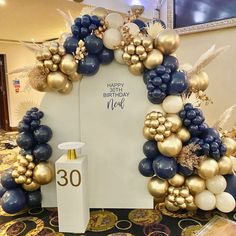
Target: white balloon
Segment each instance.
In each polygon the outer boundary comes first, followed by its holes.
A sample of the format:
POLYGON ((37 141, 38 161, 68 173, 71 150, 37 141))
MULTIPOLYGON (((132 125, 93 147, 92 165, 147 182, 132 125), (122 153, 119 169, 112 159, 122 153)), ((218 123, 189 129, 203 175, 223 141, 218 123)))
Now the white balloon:
POLYGON ((124 51, 122 49, 118 49, 114 51, 114 57, 117 62, 121 64, 125 64, 125 63, 122 56, 123 56, 124 51))
POLYGON ((124 18, 118 13, 113 12, 113 13, 108 14, 105 19, 105 20, 108 24, 108 28, 113 28, 117 29, 118 28, 124 24, 124 18))
POLYGON ((229 193, 227 192, 223 192, 217 195, 216 196, 216 206, 219 211, 226 213, 233 211, 235 207, 235 201, 234 197, 229 193))
POLYGON ((227 183, 225 179, 222 175, 217 175, 211 178, 206 180, 206 185, 208 190, 215 194, 218 194, 223 193, 227 186, 227 183))
POLYGON ((214 194, 207 190, 205 190, 195 196, 195 203, 199 209, 200 208, 201 210, 210 211, 208 210, 213 210, 215 208, 216 204, 216 198, 214 194))
POLYGON ((162 104, 163 109, 166 113, 170 113, 175 114, 180 112, 183 108, 183 101, 181 97, 182 96, 171 95, 169 96, 167 96, 164 100, 162 104))
POLYGON ((162 106, 157 104, 155 105, 152 104, 148 110, 147 113, 149 113, 153 111, 160 112, 164 115, 166 115, 165 111, 163 110, 162 106))
POLYGON ((122 27, 125 28, 123 27, 128 27, 129 29, 129 33, 133 36, 137 36, 139 34, 140 30, 138 26, 134 23, 127 23, 122 27))
POLYGON ((114 50, 115 47, 120 45, 122 38, 122 36, 119 30, 113 28, 109 28, 111 29, 106 30, 103 37, 103 42, 106 48, 114 50))

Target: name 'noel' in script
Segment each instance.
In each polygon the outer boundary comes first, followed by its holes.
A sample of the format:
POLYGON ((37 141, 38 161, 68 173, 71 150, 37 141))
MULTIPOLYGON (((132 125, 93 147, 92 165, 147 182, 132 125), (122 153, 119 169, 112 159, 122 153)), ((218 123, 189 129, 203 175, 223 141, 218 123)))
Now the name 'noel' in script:
POLYGON ((106 86, 106 90, 103 94, 103 98, 106 98, 107 104, 106 103, 107 109, 111 110, 120 109, 124 109, 125 107, 125 103, 126 99, 130 94, 129 92, 123 91, 125 90, 124 83, 120 83, 119 82, 115 83, 108 83, 106 86))

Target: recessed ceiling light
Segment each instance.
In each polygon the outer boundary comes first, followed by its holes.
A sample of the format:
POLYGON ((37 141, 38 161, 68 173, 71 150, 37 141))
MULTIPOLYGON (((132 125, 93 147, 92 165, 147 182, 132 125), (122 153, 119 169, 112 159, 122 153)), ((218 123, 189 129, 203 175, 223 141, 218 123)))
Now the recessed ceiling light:
POLYGON ((0 5, 5 5, 6 3, 6 1, 4 0, 0 0, 0 5))

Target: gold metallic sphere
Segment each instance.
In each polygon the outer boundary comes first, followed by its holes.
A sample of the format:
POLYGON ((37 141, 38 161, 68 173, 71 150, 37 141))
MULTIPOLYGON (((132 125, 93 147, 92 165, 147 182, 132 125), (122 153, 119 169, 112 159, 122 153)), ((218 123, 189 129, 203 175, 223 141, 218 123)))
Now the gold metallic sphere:
POLYGON ((185 203, 185 199, 181 196, 177 196, 176 199, 175 199, 178 205, 181 205, 185 203))
POLYGON ((165 195, 164 197, 156 198, 154 198, 155 203, 161 203, 165 201, 165 195))
POLYGON ((134 75, 141 75, 143 73, 144 69, 143 63, 139 62, 135 64, 129 66, 129 71, 134 75))
POLYGON ((22 157, 19 162, 20 165, 23 166, 28 166, 29 163, 26 158, 22 157))
POLYGON ((17 171, 19 174, 25 174, 26 170, 27 171, 26 167, 22 166, 18 166, 17 171))
POLYGON ((185 198, 189 196, 192 196, 188 194, 191 194, 189 193, 189 189, 188 188, 184 188, 180 190, 180 195, 185 198))
POLYGON ((60 69, 64 74, 69 75, 75 72, 76 72, 77 66, 77 64, 73 56, 69 54, 65 54, 67 55, 63 56, 59 65, 60 69))
POLYGON ((31 177, 33 174, 32 170, 30 170, 28 169, 25 174, 26 177, 31 177))
POLYGON ((140 45, 138 46, 137 46, 135 51, 137 55, 142 55, 145 51, 145 50, 144 46, 140 45))
POLYGON ((65 86, 67 82, 67 76, 64 74, 58 71, 57 72, 53 72, 49 73, 47 77, 47 81, 49 88, 57 90, 63 89, 65 86))
POLYGON ((139 61, 139 57, 136 55, 132 55, 131 58, 131 63, 134 64, 138 63, 139 61))
POLYGON ((154 44, 155 48, 160 50, 163 54, 167 55, 173 53, 178 47, 180 42, 179 37, 179 36, 174 30, 170 29, 165 29, 158 33, 158 34, 154 42, 154 44))
POLYGON ((66 53, 65 48, 62 46, 61 45, 58 49, 58 53, 60 56, 64 56, 66 53))
POLYGON ((59 93, 64 94, 68 94, 72 91, 73 87, 73 83, 69 80, 67 80, 67 82, 64 88, 60 90, 58 90, 59 93))
POLYGON ((138 46, 142 44, 142 40, 139 36, 135 36, 137 37, 134 37, 133 42, 135 46, 138 46))
POLYGON ((27 167, 29 170, 33 170, 35 168, 35 164, 32 162, 31 161, 27 167))
POLYGON ((198 176, 196 175, 188 177, 186 179, 185 185, 186 183, 186 185, 189 189, 189 190, 192 194, 196 194, 201 192, 206 189, 206 184, 204 180, 198 176))
POLYGON ((26 155, 25 159, 29 162, 32 162, 33 160, 33 156, 31 155, 26 155))
POLYGON ((159 198, 163 197, 167 194, 168 188, 169 186, 168 181, 160 179, 157 177, 153 177, 149 180, 148 185, 148 190, 151 195, 155 198, 159 198))
POLYGON ((142 45, 146 48, 152 46, 153 46, 153 39, 151 37, 145 36, 142 38, 142 45))
POLYGON ((180 117, 178 115, 174 114, 168 114, 167 116, 167 120, 171 122, 172 124, 171 131, 173 132, 177 132, 182 126, 182 121, 180 117))
POLYGON ((57 54, 53 55, 52 59, 53 63, 58 64, 61 60, 61 56, 57 54))
POLYGON ((136 49, 134 45, 131 44, 127 46, 127 53, 131 55, 135 54, 135 49, 136 49))
POLYGON ((102 7, 98 7, 96 8, 92 11, 92 15, 95 15, 102 19, 106 17, 108 15, 108 11, 104 8, 102 7))
POLYGON ((192 202, 188 204, 187 203, 186 210, 191 211, 196 211, 198 207, 196 206, 194 202, 192 202))
POLYGON ((26 177, 25 175, 20 175, 17 179, 18 184, 24 184, 25 183, 27 178, 26 177))
POLYGON ((192 195, 188 195, 190 196, 185 197, 185 200, 187 204, 191 203, 195 200, 194 199, 192 195))
POLYGON ((53 64, 52 60, 45 60, 44 62, 44 66, 49 69, 53 66, 53 64))
POLYGON ((78 81, 82 79, 83 75, 76 72, 75 72, 71 74, 70 74, 68 78, 70 80, 73 82, 78 81))
POLYGON ((215 160, 211 158, 207 158, 207 159, 202 161, 199 166, 198 173, 199 176, 204 179, 208 179, 213 177, 219 173, 219 167, 217 161, 215 161, 215 160))
POLYGON ((30 184, 23 184, 22 187, 27 191, 34 191, 40 188, 40 186, 37 182, 33 180, 30 184))
POLYGON ((206 72, 202 71, 196 75, 198 75, 198 86, 199 90, 204 91, 206 90, 209 84, 209 78, 206 72))
POLYGON ((173 195, 168 195, 167 198, 167 200, 173 203, 175 202, 175 196, 173 195))
POLYGON ((32 178, 27 178, 25 184, 27 184, 28 185, 32 183, 32 178))
POLYGON ((235 155, 236 153, 236 141, 231 138, 227 137, 226 137, 222 139, 223 144, 225 145, 227 149, 226 154, 226 156, 235 155))
POLYGON ((45 162, 41 162, 35 166, 33 173, 33 177, 34 181, 35 181, 41 185, 43 185, 47 184, 51 182, 53 178, 53 173, 52 168, 49 163, 45 162))
POLYGON ((145 138, 149 140, 153 140, 155 136, 152 134, 150 132, 148 127, 144 127, 143 130, 143 134, 145 138))
POLYGON ((54 45, 56 44, 52 44, 49 46, 49 50, 52 54, 56 54, 58 51, 58 46, 54 45))
POLYGON ((172 212, 176 212, 177 211, 180 209, 178 206, 176 206, 171 202, 166 199, 165 201, 165 205, 166 209, 172 212))
POLYGON ((46 60, 50 60, 52 56, 51 52, 47 49, 44 49, 42 53, 42 55, 45 61, 46 60))
POLYGON ((36 55, 36 59, 40 61, 44 60, 44 58, 41 52, 37 52, 36 55))
POLYGON ((223 156, 218 162, 219 169, 219 173, 220 175, 224 175, 232 173, 233 165, 232 161, 229 157, 225 156, 223 156))
POLYGON ((182 127, 177 133, 177 137, 183 142, 187 142, 190 138, 191 136, 189 132, 186 128, 182 127))
POLYGON ((17 178, 21 175, 16 171, 18 170, 13 170, 12 172, 12 176, 13 178, 17 178))
POLYGON ((148 53, 147 58, 143 61, 144 65, 147 69, 153 69, 157 66, 161 64, 163 61, 163 55, 159 50, 155 49, 152 50, 152 51, 148 53))
POLYGON ((59 71, 58 70, 58 65, 57 64, 53 64, 51 68, 49 69, 53 72, 59 71))
POLYGON ((180 187, 184 184, 185 180, 185 177, 179 174, 176 174, 175 176, 168 180, 168 181, 170 184, 171 185, 175 187, 180 187))

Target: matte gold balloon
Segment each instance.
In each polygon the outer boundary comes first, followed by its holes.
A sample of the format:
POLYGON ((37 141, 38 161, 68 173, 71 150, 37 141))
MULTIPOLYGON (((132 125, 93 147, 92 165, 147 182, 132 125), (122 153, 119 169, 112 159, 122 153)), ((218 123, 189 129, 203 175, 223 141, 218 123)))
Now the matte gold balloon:
POLYGON ((185 142, 189 140, 191 136, 189 132, 186 128, 182 127, 177 133, 177 137, 183 142, 185 142))
POLYGON ((222 175, 230 174, 232 172, 233 166, 232 160, 228 157, 227 156, 223 156, 218 162, 219 170, 219 174, 222 175))
POLYGON ((157 177, 153 177, 149 180, 148 185, 148 190, 151 195, 155 198, 159 198, 163 197, 167 194, 168 188, 169 186, 168 181, 160 179, 157 177))
POLYGON ((83 75, 76 72, 75 72, 71 74, 70 74, 68 78, 70 80, 74 82, 77 81, 81 80, 83 77, 83 75))
POLYGON ((60 68, 62 72, 68 75, 69 75, 75 72, 77 68, 77 64, 76 61, 75 61, 73 56, 69 54, 65 54, 67 55, 63 56, 59 65, 60 68))
POLYGON ((31 155, 26 155, 25 159, 29 162, 32 162, 33 160, 33 156, 31 155))
POLYGON ((215 160, 211 158, 207 158, 207 159, 201 162, 199 166, 198 173, 200 177, 204 179, 208 179, 213 177, 219 173, 219 167, 217 161, 215 161, 215 160))
POLYGON ((185 185, 186 183, 186 185, 189 189, 192 194, 196 194, 201 192, 206 189, 206 184, 204 180, 205 179, 203 179, 196 175, 192 175, 194 176, 191 176, 187 178, 186 179, 185 185))
POLYGON ((181 141, 176 135, 172 134, 172 135, 166 138, 165 139, 163 142, 158 142, 158 148, 161 153, 162 154, 169 157, 176 157, 180 152, 182 148, 182 143, 181 141))
POLYGON ((165 205, 166 209, 172 212, 175 212, 179 210, 180 208, 176 206, 171 202, 166 199, 165 201, 165 205))
POLYGON ((27 191, 34 191, 40 188, 40 186, 37 182, 33 180, 30 184, 23 184, 22 187, 27 191))
POLYGON ((167 30, 163 30, 159 33, 158 34, 154 42, 154 44, 155 48, 160 50, 163 54, 167 55, 173 53, 178 47, 180 42, 179 37, 179 36, 174 30, 170 29, 165 29, 167 30))
POLYGON ((222 139, 223 144, 225 145, 227 149, 226 154, 226 156, 228 156, 236 154, 236 141, 231 138, 227 137, 226 137, 222 139))
POLYGON ((47 79, 48 86, 52 89, 59 90, 64 88, 67 82, 67 76, 64 74, 58 71, 56 72, 52 72, 48 74, 47 79))
POLYGON ((176 174, 175 176, 168 180, 168 181, 171 185, 175 187, 179 187, 183 185, 185 181, 185 177, 179 174, 176 174))
POLYGON ((67 80, 67 82, 64 88, 60 90, 58 90, 59 93, 64 94, 68 94, 72 91, 73 87, 73 83, 69 80, 67 80))
POLYGON ((102 19, 103 18, 105 18, 107 16, 108 12, 105 8, 101 7, 99 7, 95 8, 92 12, 92 15, 95 15, 102 19))
POLYGON ((180 117, 176 114, 168 114, 167 116, 167 120, 171 122, 172 124, 171 131, 173 132, 177 132, 182 126, 182 121, 180 117))
POLYGON ((42 185, 43 185, 47 184, 51 182, 53 177, 53 173, 52 169, 49 165, 49 163, 45 162, 41 162, 35 166, 33 173, 33 179, 38 183, 42 185))
POLYGON ((209 79, 207 73, 203 71, 202 70, 199 74, 198 72, 198 87, 201 91, 205 91, 207 88, 209 84, 209 79))
POLYGON ((143 63, 139 62, 135 64, 129 66, 129 71, 134 75, 141 75, 143 73, 144 69, 143 63))
POLYGON ((147 59, 143 61, 144 65, 147 69, 153 69, 158 65, 160 65, 163 61, 163 55, 159 50, 155 49, 152 50, 152 51, 148 53, 147 58, 147 59))

